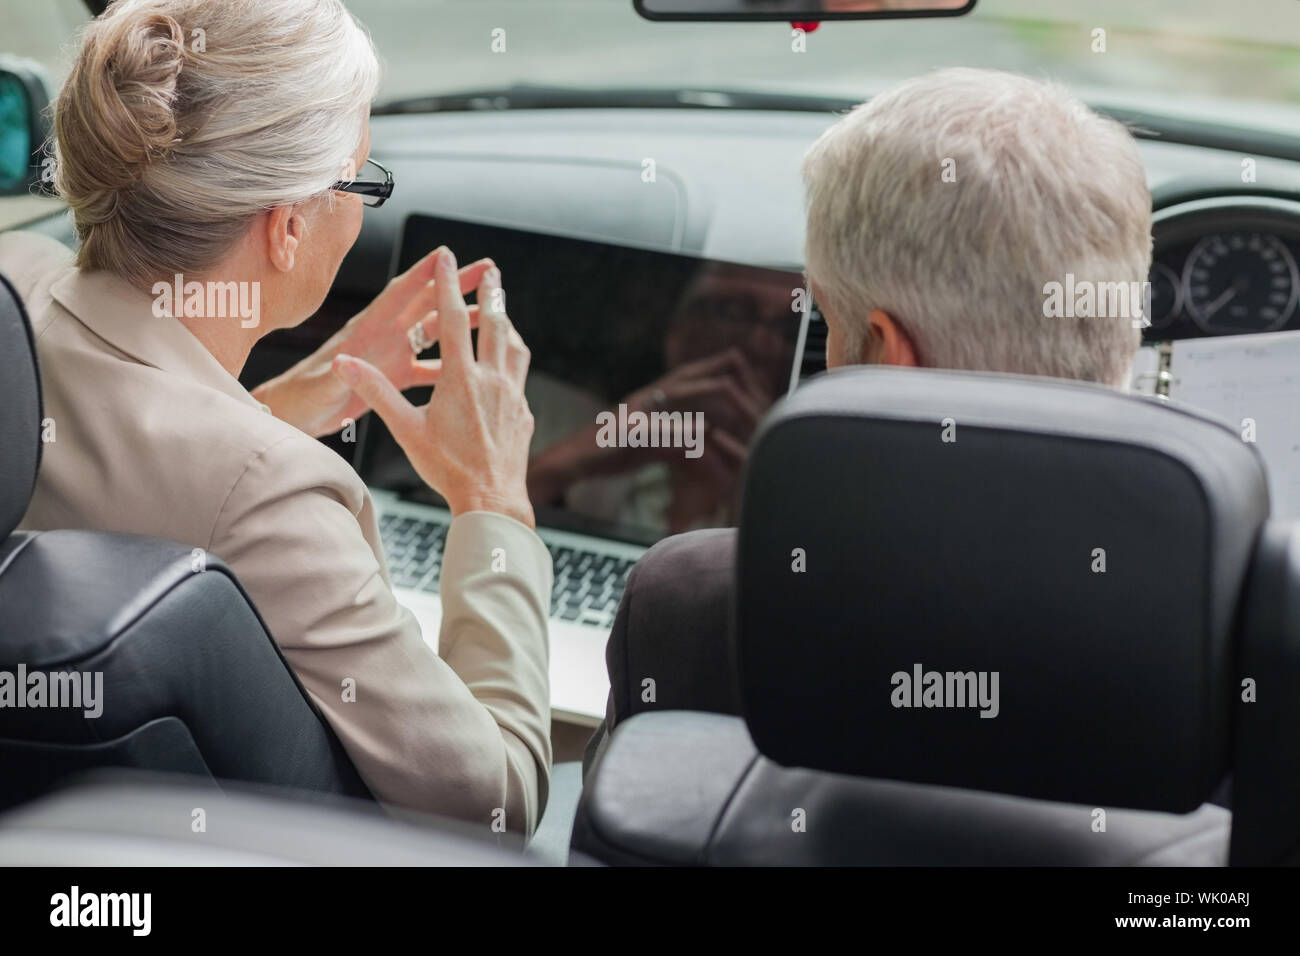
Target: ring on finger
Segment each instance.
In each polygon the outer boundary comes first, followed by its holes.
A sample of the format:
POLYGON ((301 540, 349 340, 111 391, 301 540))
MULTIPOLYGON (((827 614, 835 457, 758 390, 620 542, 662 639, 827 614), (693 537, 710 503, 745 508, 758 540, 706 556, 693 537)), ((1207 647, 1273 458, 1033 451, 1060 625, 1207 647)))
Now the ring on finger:
POLYGON ((421 320, 411 327, 407 333, 408 340, 414 353, 418 355, 430 348, 434 344, 433 340, 429 339, 424 329, 424 324, 421 320))

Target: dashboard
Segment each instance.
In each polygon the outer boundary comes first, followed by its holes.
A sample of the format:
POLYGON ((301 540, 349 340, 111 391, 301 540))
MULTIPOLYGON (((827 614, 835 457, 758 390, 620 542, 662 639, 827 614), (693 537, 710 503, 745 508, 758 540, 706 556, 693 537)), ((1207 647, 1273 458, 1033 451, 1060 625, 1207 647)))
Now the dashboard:
MULTIPOLYGON (((248 385, 279 373, 315 348, 380 290, 393 267, 396 244, 408 215, 425 214, 778 269, 802 270, 805 216, 800 163, 806 148, 839 117, 829 112, 736 109, 550 108, 456 111, 371 117, 372 154, 395 172, 394 196, 379 209, 367 210, 360 238, 347 256, 321 312, 306 324, 270 335, 255 349, 242 377, 248 385)), ((1164 312, 1143 335, 1147 343, 1274 328, 1300 328, 1292 263, 1300 262, 1300 162, 1263 156, 1254 159, 1254 183, 1242 183, 1242 151, 1143 138, 1137 141, 1153 198, 1153 304, 1164 312), (1193 261, 1192 295, 1184 294, 1189 257, 1193 261), (1280 261, 1287 285, 1273 282, 1280 261), (1227 253, 1209 240, 1219 235, 1227 253), (1212 309, 1231 287, 1232 297, 1212 309)), ((800 366, 805 376, 825 369, 824 326, 812 324, 800 366)))
POLYGON ((1150 283, 1150 326, 1143 334, 1148 342, 1226 335, 1253 334, 1300 329, 1300 203, 1287 199, 1262 196, 1225 196, 1176 204, 1158 211, 1154 223, 1154 249, 1150 283))
MULTIPOLYGON (((393 246, 407 214, 427 213, 781 269, 801 269, 805 225, 800 162, 806 147, 838 118, 834 113, 741 109, 586 109, 453 112, 373 117, 372 149, 397 175, 397 191, 387 205, 368 213, 360 240, 342 267, 333 297, 344 313, 374 294, 391 265, 393 246)), ((1300 162, 1263 156, 1251 158, 1252 182, 1242 182, 1246 142, 1233 150, 1140 137, 1138 144, 1153 198, 1152 326, 1144 331, 1145 343, 1300 328, 1300 162)), ((807 374, 824 368, 823 330, 811 327, 803 367, 807 374)))
MULTIPOLYGON (((800 162, 805 149, 839 117, 829 112, 722 109, 592 109, 491 110, 375 116, 371 122, 373 155, 394 170, 397 190, 383 208, 367 212, 360 238, 339 275, 338 291, 375 291, 391 264, 393 246, 406 216, 417 212, 777 268, 802 268, 804 213, 800 162)), ((1193 202, 1220 198, 1289 197, 1300 202, 1300 162, 1258 157, 1253 184, 1242 184, 1242 153, 1144 138, 1138 143, 1157 211, 1156 250, 1160 262, 1173 243, 1216 231, 1217 219, 1193 202)), ((1285 203, 1284 221, 1300 224, 1300 205, 1285 203)))

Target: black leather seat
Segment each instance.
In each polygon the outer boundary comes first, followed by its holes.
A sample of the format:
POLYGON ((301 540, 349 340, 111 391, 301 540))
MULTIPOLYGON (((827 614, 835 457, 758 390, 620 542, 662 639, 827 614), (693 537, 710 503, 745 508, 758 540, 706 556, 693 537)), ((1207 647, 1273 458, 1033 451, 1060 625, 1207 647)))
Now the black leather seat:
POLYGON ((1096 387, 1050 380, 874 367, 837 372, 806 385, 770 415, 751 446, 741 515, 732 639, 742 717, 679 711, 641 714, 621 725, 587 778, 573 846, 607 862, 695 864, 1042 865, 1264 864, 1296 861, 1300 845, 1300 761, 1293 741, 1300 726, 1300 535, 1294 525, 1268 525, 1268 491, 1259 455, 1227 427, 1194 413, 1096 387), (1231 777, 1233 814, 1209 801, 1231 777), (919 664, 922 694, 908 687, 919 664))
POLYGON ((42 450, 40 386, 30 327, 17 292, 0 276, 0 534, 0 808, 40 794, 69 773, 105 766, 139 768, 365 797, 370 796, 343 749, 294 676, 232 572, 212 555, 197 563, 189 547, 141 537, 74 530, 14 534, 31 498, 42 450), (36 702, 35 686, 62 687, 61 701, 71 700, 73 678, 97 698, 74 708, 16 706, 36 702), (20 674, 26 675, 27 687, 14 688, 20 674), (4 698, 6 673, 12 699, 4 698))
MULTIPOLYGON (((306 800, 285 798, 285 794, 245 785, 228 785, 219 793, 181 778, 159 778, 137 772, 99 771, 76 783, 0 815, 0 866, 261 866, 265 865, 428 866, 524 866, 547 865, 532 854, 519 852, 522 839, 513 834, 488 834, 482 826, 462 821, 403 814, 394 819, 373 802, 334 797, 306 800), (206 826, 196 832, 194 809, 201 808, 206 826)), ((568 865, 593 865, 595 861, 573 854, 568 865)))

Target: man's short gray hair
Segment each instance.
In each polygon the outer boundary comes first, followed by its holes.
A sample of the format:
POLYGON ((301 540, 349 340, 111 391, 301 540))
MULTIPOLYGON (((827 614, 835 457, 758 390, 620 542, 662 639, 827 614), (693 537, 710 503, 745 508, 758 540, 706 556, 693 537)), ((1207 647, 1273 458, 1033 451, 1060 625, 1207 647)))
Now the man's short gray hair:
POLYGON ((1137 145, 1123 125, 1099 115, 1061 87, 1009 73, 961 68, 939 71, 898 85, 849 113, 810 148, 803 165, 808 199, 807 267, 854 355, 861 354, 870 310, 883 309, 904 327, 925 366, 1044 375, 1123 385, 1141 336, 1132 316, 1069 318, 1045 316, 1045 286, 1068 281, 1145 283, 1151 259, 1151 200, 1137 145))

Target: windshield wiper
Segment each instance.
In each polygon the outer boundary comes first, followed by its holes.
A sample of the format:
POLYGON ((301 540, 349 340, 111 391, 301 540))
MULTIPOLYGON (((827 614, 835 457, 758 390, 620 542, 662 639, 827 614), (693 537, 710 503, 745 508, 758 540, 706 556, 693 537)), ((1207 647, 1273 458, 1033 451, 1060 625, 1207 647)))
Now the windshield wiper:
POLYGON ((519 84, 515 86, 399 99, 376 105, 371 112, 376 115, 486 110, 620 108, 664 109, 672 108, 798 111, 826 112, 849 109, 856 104, 850 99, 809 95, 706 89, 636 88, 603 90, 528 84, 519 84))

